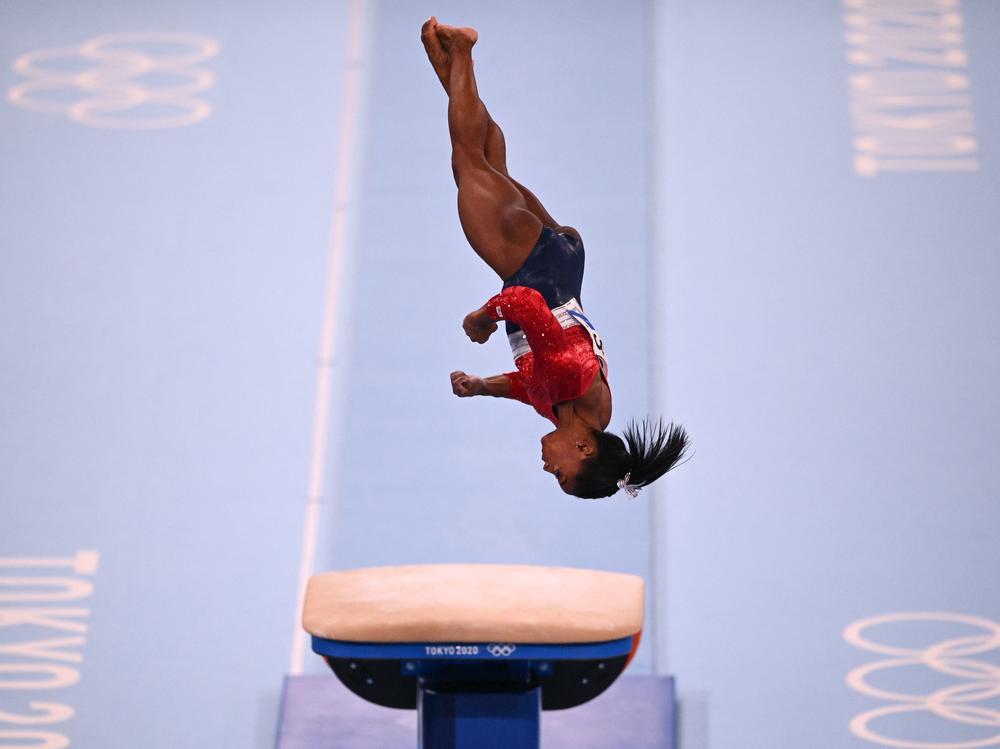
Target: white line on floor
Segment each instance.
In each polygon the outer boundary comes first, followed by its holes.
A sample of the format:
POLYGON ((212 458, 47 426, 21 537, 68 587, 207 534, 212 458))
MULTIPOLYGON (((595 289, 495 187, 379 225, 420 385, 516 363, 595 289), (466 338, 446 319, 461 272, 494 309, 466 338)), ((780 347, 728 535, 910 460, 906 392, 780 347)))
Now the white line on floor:
POLYGON ((313 436, 308 488, 290 663, 290 674, 297 675, 302 673, 308 637, 301 627, 301 613, 307 581, 314 572, 317 540, 324 482, 330 420, 332 374, 341 287, 346 226, 352 211, 351 190, 361 108, 361 83, 363 70, 366 8, 367 0, 352 0, 348 32, 348 49, 337 161, 337 179, 334 199, 322 328, 317 367, 313 436))

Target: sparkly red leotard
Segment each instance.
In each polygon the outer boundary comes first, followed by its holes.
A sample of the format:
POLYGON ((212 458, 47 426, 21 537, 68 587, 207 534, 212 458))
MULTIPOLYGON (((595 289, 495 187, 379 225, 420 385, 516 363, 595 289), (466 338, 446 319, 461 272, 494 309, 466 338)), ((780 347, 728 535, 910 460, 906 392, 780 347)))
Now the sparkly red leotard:
POLYGON ((599 337, 589 324, 574 299, 572 309, 566 312, 561 323, 539 292, 525 286, 511 286, 491 298, 484 307, 495 321, 506 320, 520 325, 530 349, 519 355, 515 348, 516 371, 505 374, 511 380, 509 397, 531 405, 541 415, 558 425, 553 409, 554 404, 579 398, 586 392, 596 376, 606 368, 599 337))

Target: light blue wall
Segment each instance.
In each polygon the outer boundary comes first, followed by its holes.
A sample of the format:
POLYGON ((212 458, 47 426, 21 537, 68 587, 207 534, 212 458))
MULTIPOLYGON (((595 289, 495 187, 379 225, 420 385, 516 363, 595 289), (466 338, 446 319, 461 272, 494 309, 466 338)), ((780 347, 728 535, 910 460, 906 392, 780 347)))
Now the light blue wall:
MULTIPOLYGON (((996 452, 998 437, 998 255, 997 71, 995 34, 1000 18, 992 2, 962 2, 979 147, 979 171, 967 174, 904 173, 865 177, 854 174, 845 52, 838 3, 692 3, 663 1, 657 4, 658 226, 664 345, 657 349, 658 398, 692 427, 698 454, 669 482, 656 537, 667 565, 659 581, 659 668, 677 674, 686 716, 686 748, 747 746, 871 747, 847 732, 852 715, 880 704, 849 691, 844 678, 865 656, 842 641, 841 630, 859 618, 891 612, 943 611, 999 618, 996 452)), ((877 724, 888 736, 949 742, 988 738, 990 730, 925 716, 900 715, 877 724)), ((903 690, 918 694, 952 679, 913 668, 902 676, 903 690)), ((875 636, 921 638, 912 628, 875 632, 875 636)))
MULTIPOLYGON (((210 118, 192 127, 144 132, 89 128, 61 117, 0 104, 0 461, 0 557, 68 556, 83 548, 101 552, 84 648, 79 685, 65 690, 3 690, 0 709, 23 711, 28 700, 65 702, 77 711, 64 733, 79 747, 271 746, 281 677, 287 668, 312 407, 312 367, 319 328, 340 83, 343 71, 346 4, 311 5, 309 14, 278 14, 268 4, 144 4, 5 3, 0 10, 0 84, 5 92, 24 80, 9 67, 17 57, 37 49, 75 45, 104 33, 149 29, 181 31, 211 37, 222 45, 218 56, 201 64, 218 78, 204 97, 214 107, 210 118)), ((4 643, 65 636, 56 630, 27 626, 3 630, 4 643)), ((86 67, 66 59, 63 70, 86 67)))

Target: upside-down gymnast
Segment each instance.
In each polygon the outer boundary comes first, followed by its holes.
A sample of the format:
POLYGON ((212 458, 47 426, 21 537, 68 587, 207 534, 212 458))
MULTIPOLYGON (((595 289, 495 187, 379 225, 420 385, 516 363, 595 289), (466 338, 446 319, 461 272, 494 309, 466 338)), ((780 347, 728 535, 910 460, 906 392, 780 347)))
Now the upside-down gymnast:
POLYGON ((580 302, 585 250, 579 233, 573 227, 558 225, 534 195, 507 174, 504 136, 479 98, 471 53, 479 34, 473 29, 439 24, 433 16, 421 27, 422 44, 449 98, 448 118, 460 221, 469 244, 503 282, 502 291, 465 317, 462 327, 473 342, 485 343, 504 320, 517 371, 484 378, 458 371, 451 374, 452 390, 459 397, 485 395, 515 399, 528 404, 557 427, 541 438, 543 469, 555 476, 564 492, 583 498, 607 497, 622 489, 630 496, 674 467, 689 445, 684 428, 647 419, 626 426, 624 439, 605 431, 611 419, 612 400, 607 378, 607 363, 601 339, 584 314, 580 302))

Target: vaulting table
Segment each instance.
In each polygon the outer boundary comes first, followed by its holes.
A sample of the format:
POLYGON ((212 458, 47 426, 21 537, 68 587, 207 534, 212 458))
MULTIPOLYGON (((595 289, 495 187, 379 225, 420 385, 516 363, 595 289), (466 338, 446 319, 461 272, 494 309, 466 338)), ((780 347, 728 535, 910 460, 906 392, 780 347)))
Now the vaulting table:
POLYGON ((419 747, 426 749, 538 749, 540 710, 558 710, 579 705, 599 695, 622 673, 637 649, 643 624, 644 581, 637 576, 593 570, 516 565, 452 564, 385 567, 323 573, 310 579, 305 600, 302 625, 312 637, 312 649, 324 657, 336 675, 352 692, 377 705, 418 710, 419 747))

